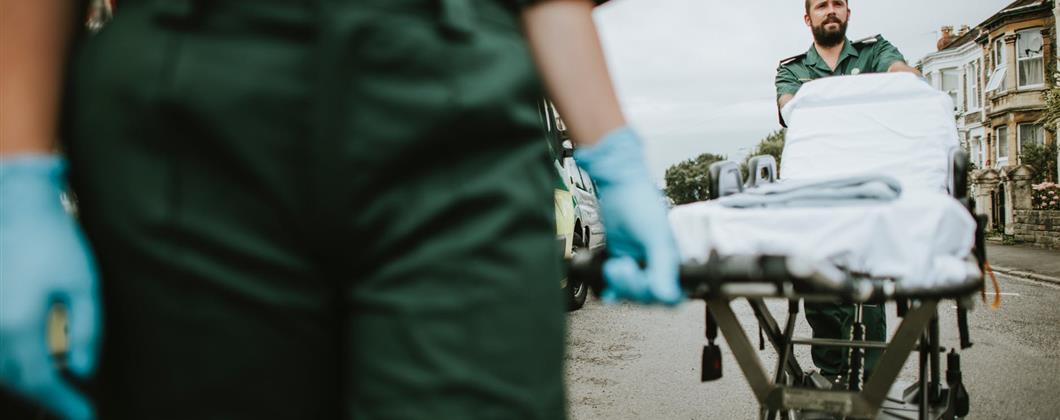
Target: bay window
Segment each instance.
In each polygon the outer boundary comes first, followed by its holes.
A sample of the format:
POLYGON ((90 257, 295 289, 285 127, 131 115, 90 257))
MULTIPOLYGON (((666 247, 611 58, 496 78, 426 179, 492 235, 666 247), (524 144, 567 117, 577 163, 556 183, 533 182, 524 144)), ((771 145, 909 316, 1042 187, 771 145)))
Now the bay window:
POLYGON ((1044 144, 1044 137, 1043 126, 1036 124, 1020 124, 1019 127, 1017 143, 1021 154, 1024 147, 1031 144, 1040 146, 1044 144))
POLYGON ((1018 76, 1018 84, 1019 88, 1044 86, 1043 36, 1040 28, 1022 30, 1017 33, 1016 49, 1017 54, 1018 76))

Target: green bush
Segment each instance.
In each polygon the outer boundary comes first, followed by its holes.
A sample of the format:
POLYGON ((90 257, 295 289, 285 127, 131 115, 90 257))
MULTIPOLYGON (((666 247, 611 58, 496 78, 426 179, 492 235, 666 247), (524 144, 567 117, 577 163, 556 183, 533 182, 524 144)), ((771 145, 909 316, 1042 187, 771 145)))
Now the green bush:
POLYGON ((748 161, 753 157, 763 155, 770 155, 775 158, 777 165, 777 176, 780 176, 779 170, 780 166, 782 153, 785 145, 786 129, 781 129, 770 134, 759 142, 755 148, 747 156, 741 166, 741 169, 744 179, 748 179, 748 161))
POLYGON ((1055 173, 1055 167, 1057 156, 1057 147, 1049 145, 1028 144, 1022 146, 1020 160, 1024 164, 1035 168, 1034 183, 1042 183, 1050 180, 1051 175, 1055 173))
POLYGON ((675 205, 685 204, 709 199, 709 166, 716 162, 726 160, 725 156, 707 153, 701 155, 694 159, 687 160, 674 165, 667 169, 665 175, 666 187, 665 192, 675 205))

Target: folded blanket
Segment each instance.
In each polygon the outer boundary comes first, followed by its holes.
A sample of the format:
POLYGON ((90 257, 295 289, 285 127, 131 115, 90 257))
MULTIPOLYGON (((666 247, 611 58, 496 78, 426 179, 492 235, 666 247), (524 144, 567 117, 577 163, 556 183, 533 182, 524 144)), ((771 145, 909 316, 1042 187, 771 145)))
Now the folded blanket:
POLYGON ((724 197, 717 201, 723 206, 733 208, 815 207, 830 207, 863 203, 878 203, 894 201, 901 195, 901 184, 895 178, 887 176, 857 176, 845 178, 811 181, 793 181, 770 184, 748 190, 743 193, 724 197))

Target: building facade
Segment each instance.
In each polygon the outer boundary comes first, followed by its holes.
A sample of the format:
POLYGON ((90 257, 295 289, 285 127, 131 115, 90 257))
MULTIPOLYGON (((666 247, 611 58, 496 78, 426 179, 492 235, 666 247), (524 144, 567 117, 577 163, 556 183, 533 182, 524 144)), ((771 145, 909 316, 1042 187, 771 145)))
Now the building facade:
POLYGON ((1053 74, 1060 59, 1056 52, 1057 16, 1060 12, 1053 0, 1017 0, 974 28, 963 28, 955 35, 950 27, 943 29, 937 52, 928 55, 920 62, 920 68, 933 86, 950 94, 955 104, 955 115, 963 146, 968 151, 975 166, 973 193, 977 198, 978 212, 988 215, 990 229, 1007 229, 1007 222, 1012 220, 1013 204, 1011 193, 1004 188, 1010 173, 1022 164, 1022 151, 1026 145, 1032 144, 1056 147, 1056 127, 1045 127, 1038 122, 1045 108, 1045 92, 1054 85, 1053 74))
MULTIPOLYGON (((1054 1, 1042 0, 1018 0, 980 25, 981 35, 978 41, 983 45, 987 68, 990 73, 984 88, 987 135, 988 165, 983 167, 997 170, 1001 181, 1008 181, 1013 171, 1021 164, 1022 148, 1031 143, 1055 147, 1055 135, 1038 122, 1045 107, 1044 92, 1053 85, 1052 74, 1046 64, 1056 61, 1054 1)), ((989 210, 995 228, 1011 235, 1015 199, 1012 192, 1003 182, 991 195, 989 210)))
POLYGON ((977 41, 983 48, 987 74, 983 90, 985 94, 985 124, 989 129, 987 136, 987 164, 982 168, 992 168, 1002 171, 1020 164, 1021 149, 1028 144, 1054 144, 1054 135, 1037 123, 1045 107, 1044 92, 1052 86, 1052 75, 1047 70, 1047 64, 1055 61, 1055 20, 1052 1, 1038 0, 1022 0, 1014 3, 980 25, 981 34, 977 41))
POLYGON ((972 29, 964 26, 953 39, 945 35, 952 32, 952 28, 946 26, 943 30, 944 35, 942 49, 925 57, 920 64, 921 71, 932 86, 950 95, 954 102, 954 111, 961 143, 970 153, 972 162, 978 169, 986 166, 986 130, 983 123, 985 118, 984 96, 981 85, 984 59, 983 49, 975 41, 979 36, 978 28, 972 29))

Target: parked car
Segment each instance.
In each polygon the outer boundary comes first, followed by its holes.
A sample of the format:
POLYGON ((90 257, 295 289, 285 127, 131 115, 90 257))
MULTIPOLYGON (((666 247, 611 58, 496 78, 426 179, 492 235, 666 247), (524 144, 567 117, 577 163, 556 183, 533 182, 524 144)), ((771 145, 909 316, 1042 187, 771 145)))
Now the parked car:
MULTIPOLYGON (((573 158, 565 158, 563 164, 569 187, 576 201, 576 211, 579 222, 575 228, 576 234, 581 237, 584 248, 595 249, 604 245, 605 241, 605 236, 595 182, 576 163, 573 158)), ((563 143, 563 148, 573 150, 573 146, 569 140, 563 143)))
MULTIPOLYGON (((584 171, 579 168, 573 158, 574 147, 568 136, 561 117, 549 101, 543 100, 539 108, 546 139, 557 171, 557 183, 554 189, 557 225, 557 241, 563 248, 564 257, 569 260, 578 252, 603 246, 605 242, 605 235, 596 194, 596 186, 584 171)), ((583 306, 588 293, 588 285, 572 282, 565 276, 561 280, 561 286, 566 292, 569 310, 577 310, 583 306)))

